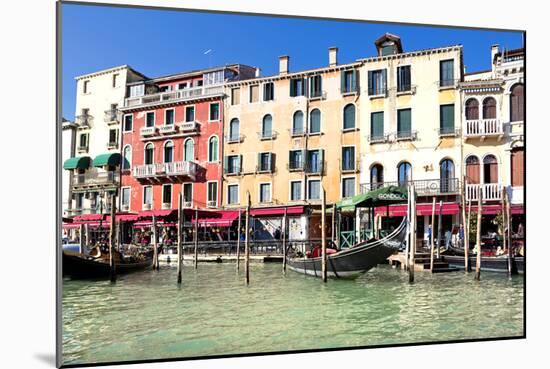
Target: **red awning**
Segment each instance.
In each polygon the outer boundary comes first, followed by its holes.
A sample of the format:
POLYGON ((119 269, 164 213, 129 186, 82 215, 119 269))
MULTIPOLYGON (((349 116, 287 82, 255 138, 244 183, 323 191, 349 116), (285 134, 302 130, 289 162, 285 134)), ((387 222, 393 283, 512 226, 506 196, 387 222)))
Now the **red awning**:
POLYGON ((63 223, 63 229, 76 229, 80 227, 80 224, 68 223, 63 223))
POLYGON ((110 228, 110 224, 108 222, 104 221, 102 222, 78 222, 74 222, 70 225, 74 225, 75 227, 79 227, 81 224, 88 225, 89 228, 98 228, 100 225, 101 224, 101 228, 110 228))
MULTIPOLYGON (((262 208, 250 209, 250 216, 267 216, 284 215, 285 211, 285 207, 272 207, 270 208, 262 208)), ((304 206, 289 206, 291 207, 286 207, 288 215, 298 215, 304 213, 304 206)))
MULTIPOLYGON (((405 216, 407 215, 407 205, 393 205, 386 207, 384 206, 375 208, 375 214, 377 215, 386 216, 388 213, 390 217, 405 216)), ((451 215, 458 214, 460 210, 458 203, 443 203, 441 211, 442 215, 451 215)), ((417 215, 432 215, 432 203, 424 203, 422 204, 417 204, 417 215)), ((437 216, 439 213, 439 203, 436 203, 435 212, 437 216)))
POLYGON ((165 217, 171 215, 176 214, 177 210, 175 209, 166 209, 164 210, 151 210, 139 212, 138 215, 139 218, 146 218, 154 216, 159 217, 165 217))
MULTIPOLYGON (((223 211, 221 212, 215 213, 221 215, 217 217, 199 218, 198 223, 199 221, 199 226, 212 226, 227 227, 231 226, 234 221, 238 218, 239 211, 223 211)), ((192 219, 192 223, 196 223, 196 219, 192 219)))
MULTIPOLYGON (((138 219, 138 214, 134 214, 124 213, 122 214, 118 214, 115 216, 115 220, 117 221, 124 222, 128 222, 137 221, 138 219)), ((110 222, 111 220, 110 214, 109 216, 107 216, 105 221, 110 222)))
MULTIPOLYGON (((496 204, 492 205, 482 205, 482 214, 489 215, 493 215, 500 214, 502 211, 502 205, 498 204, 499 205, 496 204)), ((524 207, 521 205, 510 206, 510 213, 515 215, 516 214, 524 214, 524 207)), ((477 212, 478 206, 477 208, 477 205, 471 207, 472 212, 477 212)))
POLYGON ((104 218, 105 214, 85 214, 81 215, 78 215, 73 218, 73 222, 91 222, 98 221, 106 219, 104 218))
MULTIPOLYGON (((143 220, 145 221, 140 221, 133 224, 134 227, 138 228, 142 228, 151 227, 153 223, 152 222, 151 220, 143 220)), ((173 222, 156 221, 158 222, 156 222, 157 226, 167 227, 170 226, 177 226, 177 223, 173 222)))

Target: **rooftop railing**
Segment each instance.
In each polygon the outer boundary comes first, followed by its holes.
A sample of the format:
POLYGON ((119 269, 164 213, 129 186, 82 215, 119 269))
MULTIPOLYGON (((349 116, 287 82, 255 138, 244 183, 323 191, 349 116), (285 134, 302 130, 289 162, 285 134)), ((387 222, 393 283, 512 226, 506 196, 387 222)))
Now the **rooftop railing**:
POLYGON ((135 97, 130 97, 125 99, 125 107, 133 107, 143 105, 156 104, 181 100, 188 100, 222 94, 223 92, 223 85, 209 85, 207 86, 203 86, 183 89, 172 91, 163 92, 135 97))

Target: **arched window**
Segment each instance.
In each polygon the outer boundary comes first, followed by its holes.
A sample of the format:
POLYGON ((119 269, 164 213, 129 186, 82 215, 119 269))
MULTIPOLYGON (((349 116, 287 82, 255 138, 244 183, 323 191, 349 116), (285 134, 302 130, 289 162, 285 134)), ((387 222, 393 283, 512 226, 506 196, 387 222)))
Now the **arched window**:
POLYGON ((293 120, 292 131, 293 134, 299 134, 304 133, 303 116, 303 112, 301 111, 296 111, 293 116, 293 120))
POLYGON ((496 119, 496 100, 492 97, 488 97, 483 100, 483 119, 496 119))
POLYGON ((144 152, 144 164, 147 165, 153 164, 154 156, 154 145, 151 143, 149 143, 145 145, 144 152))
POLYGON ((519 121, 523 121, 524 117, 524 84, 518 83, 511 88, 510 101, 510 119, 512 122, 519 121))
POLYGON ((321 130, 321 113, 319 109, 315 109, 310 112, 309 133, 319 133, 321 130))
POLYGON ((466 179, 469 184, 479 184, 480 182, 480 165, 479 160, 477 156, 472 155, 466 158, 466 179))
POLYGON ((344 107, 343 116, 343 128, 344 130, 348 129, 352 129, 355 128, 355 105, 351 104, 349 104, 344 107))
POLYGON ((190 138, 189 138, 185 141, 184 146, 184 161, 194 161, 194 141, 190 138))
POLYGON ((168 163, 173 162, 173 146, 174 146, 172 141, 167 141, 164 145, 164 163, 168 163))
POLYGON ((410 163, 406 162, 403 162, 398 165, 398 180, 399 186, 405 186, 409 183, 408 182, 412 180, 412 167, 410 163))
POLYGON ((218 161, 218 137, 216 136, 212 136, 209 140, 209 144, 208 149, 209 147, 208 155, 208 159, 211 163, 212 162, 218 161))
POLYGON ((130 145, 126 145, 123 150, 123 154, 122 167, 123 170, 127 170, 131 168, 131 151, 132 149, 130 145))
POLYGON ((382 187, 384 181, 383 170, 383 166, 379 164, 376 164, 371 167, 370 174, 370 176, 371 190, 376 189, 380 187, 382 187))
POLYGON ((498 162, 495 156, 490 154, 484 157, 483 161, 484 183, 498 183, 498 162))
POLYGON ((454 164, 452 160, 448 159, 443 159, 440 163, 440 191, 443 193, 456 191, 455 181, 454 164))
POLYGON ((262 124, 262 131, 261 129, 262 138, 271 138, 272 136, 272 117, 269 113, 263 117, 262 124))
POLYGON ((469 98, 471 99, 467 100, 465 106, 466 120, 475 120, 479 119, 479 104, 477 100, 473 98, 469 98))
POLYGON ((230 121, 229 132, 229 141, 239 141, 240 133, 240 124, 238 119, 236 118, 235 118, 230 121))

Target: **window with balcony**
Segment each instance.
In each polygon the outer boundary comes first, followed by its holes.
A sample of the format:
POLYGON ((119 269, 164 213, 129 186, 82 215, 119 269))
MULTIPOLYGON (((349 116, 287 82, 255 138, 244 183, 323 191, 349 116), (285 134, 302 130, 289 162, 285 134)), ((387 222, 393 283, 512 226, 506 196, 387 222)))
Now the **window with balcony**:
POLYGON ((440 73, 439 78, 441 87, 452 86, 454 85, 454 61, 455 60, 452 59, 448 60, 444 60, 440 61, 440 73))
POLYGON ((314 75, 316 76, 312 76, 309 78, 310 92, 310 97, 314 98, 317 97, 322 97, 322 76, 320 75, 314 75))
POLYGON ((496 100, 492 97, 488 97, 483 100, 483 119, 496 119, 496 100))
POLYGON ((211 136, 209 140, 209 144, 208 148, 209 148, 208 154, 208 158, 209 162, 217 162, 218 160, 218 137, 216 136, 211 136))
POLYGON ((355 128, 356 127, 355 116, 355 105, 353 104, 349 104, 344 107, 343 114, 343 130, 350 130, 355 128))
POLYGON ((257 85, 251 85, 253 86, 249 86, 249 101, 250 103, 254 103, 259 101, 259 86, 257 85))
POLYGON ((162 199, 163 207, 166 207, 171 208, 172 200, 172 185, 170 184, 164 184, 162 188, 162 199))
POLYGON ((209 121, 219 121, 220 116, 219 107, 220 107, 219 103, 211 103, 209 106, 209 121))
POLYGON ((298 181, 291 181, 290 184, 290 200, 293 201, 297 201, 302 200, 302 181, 300 180, 298 181))
POLYGON ((265 139, 266 138, 272 138, 273 134, 272 127, 272 115, 268 114, 264 116, 262 120, 262 124, 261 137, 265 139))
POLYGON ((130 145, 126 145, 123 150, 123 154, 122 167, 123 170, 129 170, 131 167, 131 160, 132 148, 130 145))
POLYGON ((153 187, 151 186, 143 186, 143 205, 146 206, 151 207, 153 198, 152 199, 153 193, 153 187))
POLYGON ((308 183, 308 199, 311 200, 318 200, 322 197, 320 197, 321 191, 321 184, 320 180, 309 180, 308 183))
POLYGON ((386 78, 387 72, 385 68, 380 70, 374 70, 368 72, 368 94, 371 96, 381 95, 385 95, 387 90, 387 76, 386 78))
POLYGON ((479 184, 480 182, 480 163, 478 157, 474 156, 475 155, 471 155, 467 157, 466 162, 466 179, 469 184, 479 184))
POLYGON ((228 142, 238 142, 240 139, 240 124, 239 119, 235 118, 230 121, 228 142))
POLYGON ((304 89, 305 84, 305 80, 302 78, 296 78, 290 80, 290 96, 293 97, 300 96, 304 96, 305 94, 305 87, 304 89))
POLYGON ((484 183, 498 183, 498 161, 494 155, 491 154, 484 157, 483 162, 483 173, 484 183))
POLYGON ((131 114, 129 114, 124 116, 124 123, 123 128, 124 132, 131 132, 133 128, 133 115, 131 114))
POLYGON ((148 127, 154 127, 155 125, 155 112, 147 112, 146 115, 146 119, 145 126, 148 127))
POLYGON ((130 86, 129 89, 129 97, 136 97, 143 96, 145 92, 145 85, 143 84, 137 84, 139 85, 130 86))
POLYGON ((269 101, 274 100, 274 86, 273 82, 268 82, 263 84, 263 100, 265 101, 269 101))
POLYGON ((192 183, 185 183, 181 186, 183 186, 183 198, 184 206, 188 207, 192 206, 193 196, 193 187, 192 183))
POLYGON ((260 185, 259 198, 259 202, 262 203, 270 203, 271 201, 271 183, 261 183, 260 185))
POLYGON ((377 189, 383 185, 384 179, 383 171, 383 166, 379 164, 375 164, 371 167, 370 172, 370 178, 371 190, 377 189))
POLYGON ((342 147, 342 165, 341 170, 344 171, 353 171, 356 169, 355 166, 355 147, 353 146, 350 146, 346 147, 342 147))
POLYGON ((457 190, 455 187, 453 180, 455 177, 454 166, 454 162, 449 159, 443 159, 440 163, 440 192, 442 193, 453 192, 457 190))
POLYGON ((264 152, 262 153, 258 153, 258 171, 261 172, 272 172, 273 170, 273 163, 274 165, 273 158, 273 154, 269 152, 264 152))
POLYGON ((195 120, 195 107, 193 106, 187 106, 185 109, 185 122, 194 122, 195 120))
POLYGON ((342 71, 341 74, 341 93, 346 94, 344 93, 349 93, 358 92, 358 78, 359 72, 354 70, 349 70, 347 71, 342 71))
POLYGON ((239 174, 241 170, 242 161, 241 160, 241 155, 231 155, 225 157, 225 161, 224 166, 226 175, 227 174, 239 174))
POLYGON ((187 82, 182 82, 184 83, 179 83, 177 87, 178 90, 180 90, 188 88, 189 86, 187 82))
POLYGON ((410 91, 411 89, 411 67, 409 66, 401 66, 397 68, 397 92, 403 92, 410 91))
POLYGON ((397 128, 398 126, 397 137, 399 139, 412 139, 411 120, 411 109, 401 109, 397 111, 397 128))
POLYGON ((214 181, 212 182, 208 182, 207 189, 207 206, 212 207, 217 207, 218 186, 218 182, 214 181))
POLYGON ((237 184, 231 184, 227 186, 228 192, 228 197, 227 201, 229 205, 235 204, 239 204, 239 185, 237 184))
POLYGON ((173 156, 174 149, 174 145, 172 141, 166 141, 164 145, 164 163, 170 163, 174 161, 174 154, 173 156))
POLYGON ((296 111, 293 116, 292 133, 292 135, 299 135, 304 133, 304 115, 302 111, 296 111))
POLYGON ((231 105, 236 105, 240 104, 240 88, 232 88, 231 91, 231 105))
POLYGON ((194 161, 194 143, 193 139, 189 138, 184 142, 184 161, 194 161))
POLYGON ((383 140, 384 138, 384 112, 374 112, 372 113, 371 114, 371 142, 376 141, 383 140))
POLYGON ((289 170, 295 170, 304 169, 304 150, 293 150, 289 151, 289 170))
POLYGON ((342 196, 343 198, 356 196, 355 195, 355 180, 354 176, 349 178, 343 178, 342 181, 342 196))
POLYGON ((323 162, 324 150, 322 149, 319 149, 315 150, 308 150, 307 155, 308 156, 307 167, 306 169, 308 173, 315 173, 319 174, 322 173, 323 167, 323 162))
POLYGON ((520 83, 514 85, 511 89, 510 98, 510 119, 512 122, 523 121, 524 119, 524 85, 520 83))
POLYGON ((466 101, 465 106, 465 110, 466 120, 478 120, 479 118, 479 105, 478 100, 474 98, 471 98, 466 101))
POLYGON ((321 113, 319 109, 313 109, 310 113, 309 129, 309 133, 312 134, 320 133, 321 129, 321 113))
POLYGON ((129 187, 123 187, 121 190, 121 204, 123 209, 129 209, 130 203, 130 198, 131 188, 129 187))
POLYGON ((149 143, 145 145, 144 150, 144 163, 145 165, 149 165, 153 164, 154 160, 154 145, 151 143, 149 143))
POLYGON ((399 186, 407 186, 408 184, 412 179, 412 167, 410 163, 406 162, 403 162, 398 165, 398 182, 399 186))
POLYGON ((454 132, 455 130, 454 108, 454 104, 449 104, 447 105, 440 105, 440 132, 443 134, 449 134, 454 132))

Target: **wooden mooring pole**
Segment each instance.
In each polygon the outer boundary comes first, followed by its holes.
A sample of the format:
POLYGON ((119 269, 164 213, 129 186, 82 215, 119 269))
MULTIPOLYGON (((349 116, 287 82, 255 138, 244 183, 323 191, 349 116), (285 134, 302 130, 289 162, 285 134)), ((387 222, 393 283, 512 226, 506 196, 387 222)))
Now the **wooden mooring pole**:
POLYGON ((158 259, 157 229, 156 215, 153 215, 152 219, 153 235, 152 234, 153 240, 153 270, 159 270, 158 259))
POLYGON ((410 255, 409 272, 409 283, 413 283, 414 281, 415 258, 416 246, 416 201, 414 187, 411 185, 409 185, 409 193, 411 200, 411 210, 410 214, 411 218, 410 235, 409 233, 410 240, 410 244, 409 251, 410 255))
POLYGON ((236 266, 236 271, 239 272, 240 266, 240 249, 241 233, 241 229, 242 225, 241 218, 242 212, 240 208, 239 210, 238 221, 237 238, 237 242, 236 259, 237 257, 236 266))
POLYGON ((512 251, 511 227, 511 218, 510 199, 506 190, 503 190, 503 196, 505 200, 506 208, 506 231, 504 232, 503 239, 508 241, 506 244, 508 248, 508 272, 510 278, 514 272, 513 266, 514 262, 514 257, 512 251))
POLYGON ((436 255, 439 260, 440 256, 440 245, 442 233, 442 201, 439 202, 438 221, 438 227, 437 240, 436 251, 436 255))
POLYGON ((198 269, 198 235, 199 237, 198 228, 198 222, 199 224, 198 215, 198 209, 199 208, 195 207, 195 216, 194 235, 194 269, 198 269))
POLYGON ((322 241, 321 239, 322 251, 322 279, 325 284, 327 281, 327 265, 326 242, 326 231, 325 226, 326 220, 325 222, 326 212, 326 193, 324 187, 322 187, 322 198, 321 221, 321 235, 322 241))
POLYGON ((287 272, 286 271, 287 263, 287 247, 286 243, 287 227, 287 209, 285 206, 284 212, 282 228, 282 238, 283 258, 283 273, 287 272))
POLYGON ((110 274, 110 278, 111 282, 116 282, 116 268, 114 255, 114 251, 116 239, 115 226, 115 221, 116 207, 114 199, 114 194, 111 194, 111 217, 110 222, 109 245, 109 252, 110 274))
POLYGON ((249 266, 250 246, 249 244, 250 240, 249 227, 250 207, 250 203, 251 201, 250 196, 250 192, 247 191, 247 202, 245 220, 245 278, 247 286, 249 283, 249 273, 250 275, 249 266))
POLYGON ((431 227, 430 244, 430 272, 434 273, 433 272, 434 260, 434 237, 433 231, 434 229, 435 211, 436 198, 434 197, 433 196, 432 207, 431 227))
POLYGON ((463 178, 463 190, 461 195, 462 209, 463 239, 464 257, 464 262, 465 272, 469 272, 469 221, 467 222, 466 213, 466 182, 465 175, 463 178))
POLYGON ((465 237, 466 243, 465 248, 465 252, 466 258, 468 261, 467 272, 470 272, 471 270, 470 260, 469 256, 470 240, 470 232, 471 212, 471 204, 472 202, 470 198, 468 201, 468 211, 467 222, 467 227, 465 231, 466 236, 465 237))
POLYGON ((177 256, 178 260, 177 267, 177 283, 180 284, 182 283, 182 260, 183 256, 182 247, 182 229, 184 220, 183 219, 183 205, 182 207, 183 200, 183 196, 180 191, 178 198, 178 215, 177 238, 177 256))
POLYGON ((84 224, 80 224, 79 229, 79 253, 83 253, 84 245, 85 229, 84 224))
MULTIPOLYGON (((411 189, 407 188, 408 193, 407 198, 407 216, 408 218, 406 226, 407 235, 405 251, 405 270, 408 271, 410 266, 409 264, 410 254, 410 233, 412 221, 411 214, 411 201, 410 190, 411 189)), ((376 233, 374 219, 375 219, 374 212, 373 210, 372 214, 373 224, 373 234, 375 235, 376 233)))
POLYGON ((476 231, 476 245, 477 249, 476 260, 476 264, 475 279, 480 280, 481 256, 481 229, 482 207, 482 203, 483 193, 480 185, 478 188, 478 207, 476 231))

